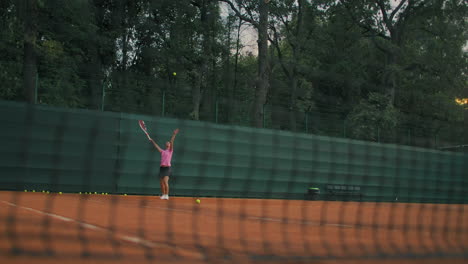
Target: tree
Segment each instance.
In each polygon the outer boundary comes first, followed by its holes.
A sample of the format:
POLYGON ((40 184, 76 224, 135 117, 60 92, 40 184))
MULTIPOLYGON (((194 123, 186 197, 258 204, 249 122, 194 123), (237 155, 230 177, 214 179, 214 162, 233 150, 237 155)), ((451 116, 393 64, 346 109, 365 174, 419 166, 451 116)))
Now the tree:
POLYGON ((268 57, 268 37, 269 15, 269 10, 270 0, 258 0, 258 2, 246 1, 241 0, 237 2, 239 9, 232 1, 226 0, 219 0, 226 3, 227 3, 239 18, 251 24, 258 32, 258 68, 257 77, 255 83, 255 91, 251 117, 251 124, 256 127, 263 127, 263 112, 266 101, 269 88, 269 83, 270 69, 268 57), (254 14, 256 11, 258 15, 254 14))
POLYGON ((279 2, 271 8, 271 12, 273 19, 272 25, 273 33, 273 37, 269 40, 275 48, 278 59, 287 81, 290 93, 288 107, 289 111, 290 129, 296 131, 296 123, 297 121, 296 114, 298 110, 297 106, 299 78, 304 74, 300 72, 301 60, 304 56, 305 48, 308 45, 314 28, 314 12, 316 7, 309 5, 305 0, 279 2), (279 30, 275 24, 279 24, 281 32, 279 30))
POLYGON ((22 81, 23 55, 23 47, 24 35, 22 32, 23 23, 18 16, 19 12, 19 6, 13 1, 0 1, 0 24, 4 25, 0 33, 0 94, 0 98, 8 100, 20 100, 24 99, 24 86, 22 81))
POLYGON ((388 99, 388 95, 384 95, 376 93, 370 93, 368 99, 363 99, 350 114, 348 118, 352 136, 357 139, 376 141, 381 141, 382 138, 393 139, 393 138, 398 120, 398 111, 393 106, 388 99))
POLYGON ((23 43, 23 86, 25 98, 28 103, 35 103, 36 95, 37 97, 36 90, 37 60, 37 43, 36 45, 38 30, 38 0, 21 0, 18 8, 23 25, 24 34, 23 43))
POLYGON ((215 101, 216 85, 216 63, 217 59, 216 48, 216 41, 217 27, 216 23, 219 16, 218 3, 213 1, 201 0, 194 0, 190 2, 200 10, 200 26, 204 29, 200 31, 202 40, 202 53, 204 55, 200 57, 200 73, 198 76, 200 79, 200 85, 197 85, 192 88, 193 102, 193 109, 191 114, 194 120, 199 120, 200 103, 201 103, 203 97, 203 110, 206 119, 212 121, 213 103, 215 101))
POLYGON ((395 103, 395 91, 398 86, 399 74, 401 70, 401 57, 402 59, 401 49, 407 34, 407 28, 410 23, 419 16, 423 15, 429 1, 419 0, 398 0, 394 6, 390 0, 361 0, 359 1, 339 0, 346 8, 352 20, 364 30, 364 34, 372 38, 377 48, 386 54, 386 67, 382 77, 382 84, 384 88, 384 92, 390 95, 391 104, 395 103))

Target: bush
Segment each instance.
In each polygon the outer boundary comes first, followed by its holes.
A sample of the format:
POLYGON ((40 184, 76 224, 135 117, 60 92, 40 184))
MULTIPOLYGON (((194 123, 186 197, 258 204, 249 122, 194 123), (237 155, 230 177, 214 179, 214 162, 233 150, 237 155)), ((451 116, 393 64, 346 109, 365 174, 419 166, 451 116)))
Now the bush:
POLYGON ((394 108, 390 101, 389 96, 377 93, 370 93, 367 99, 363 99, 353 110, 348 116, 347 118, 351 135, 354 138, 363 140, 380 141, 383 139, 392 139, 395 134, 395 129, 398 123, 399 115, 398 110, 394 108))

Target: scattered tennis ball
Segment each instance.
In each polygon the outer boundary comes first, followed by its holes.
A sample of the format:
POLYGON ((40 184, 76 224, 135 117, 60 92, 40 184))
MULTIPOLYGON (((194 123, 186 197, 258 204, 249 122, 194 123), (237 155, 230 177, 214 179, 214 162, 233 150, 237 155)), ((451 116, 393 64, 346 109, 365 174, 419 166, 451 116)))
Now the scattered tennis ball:
POLYGON ((24 190, 24 192, 29 192, 26 190, 24 190))
POLYGON ((45 190, 42 190, 42 193, 45 193, 45 190))
POLYGON ((196 199, 196 203, 199 204, 201 203, 201 200, 200 199, 196 199))
POLYGON ((48 191, 45 193, 49 194, 51 192, 48 191))
POLYGON ((94 194, 97 194, 97 192, 94 192, 94 194))
POLYGON ((175 72, 173 72, 173 76, 176 76, 178 74, 175 72))
POLYGON ((35 192, 35 190, 32 190, 32 192, 35 192))
POLYGON ((101 193, 101 195, 104 195, 104 193, 101 193))
POLYGON ((82 194, 80 191, 79 194, 82 194))
POLYGON ((60 196, 62 193, 63 192, 59 192, 60 196))
POLYGON ((105 193, 105 195, 108 195, 108 193, 105 193))
POLYGON ((124 196, 127 196, 127 194, 124 194, 124 196))

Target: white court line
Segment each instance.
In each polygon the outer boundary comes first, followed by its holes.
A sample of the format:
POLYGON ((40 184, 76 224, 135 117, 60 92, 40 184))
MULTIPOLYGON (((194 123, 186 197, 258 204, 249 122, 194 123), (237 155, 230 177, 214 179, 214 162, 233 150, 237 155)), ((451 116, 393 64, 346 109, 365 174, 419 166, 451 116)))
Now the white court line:
MULTIPOLYGON (((345 228, 352 228, 356 226, 351 225, 332 223, 326 223, 322 224, 318 222, 305 221, 297 220, 291 220, 285 221, 282 219, 278 218, 258 217, 250 216, 245 218, 252 220, 256 220, 272 222, 278 222, 280 223, 285 222, 293 224, 295 223, 307 225, 320 226, 329 226, 345 228)), ((169 211, 181 212, 186 213, 193 213, 193 210, 180 209, 163 207, 159 206, 142 206, 145 208, 150 208, 161 209, 169 211)), ((89 199, 86 201, 89 201, 97 203, 103 204, 105 203, 99 200, 89 199)))
POLYGON ((281 219, 275 218, 255 217, 248 217, 248 219, 252 219, 257 220, 275 222, 282 222, 294 224, 295 223, 308 225, 319 226, 332 226, 337 227, 352 228, 355 226, 342 224, 330 223, 326 223, 322 224, 318 222, 305 221, 295 220, 288 220, 286 221, 281 219))
POLYGON ((265 221, 278 222, 282 222, 282 220, 273 218, 259 217, 247 217, 248 219, 259 220, 265 221))
MULTIPOLYGON (((49 216, 53 218, 56 218, 63 221, 68 222, 72 222, 73 220, 69 218, 58 215, 51 213, 49 213, 41 211, 31 208, 26 207, 22 207, 23 209, 37 213, 42 214, 49 216)), ((17 207, 15 204, 4 201, 3 202, 9 205, 17 207)))
MULTIPOLYGON (((27 207, 22 206, 6 201, 1 200, 1 202, 8 205, 19 208, 39 214, 44 215, 66 222, 71 222, 79 224, 82 227, 93 230, 100 231, 105 233, 108 232, 108 233, 112 232, 111 230, 90 224, 86 223, 70 218, 51 213, 46 212, 27 207)), ((198 258, 203 258, 203 255, 200 253, 198 254, 189 250, 178 248, 171 246, 165 244, 152 242, 147 240, 140 237, 123 235, 117 235, 116 237, 123 240, 148 247, 152 248, 163 247, 175 250, 183 251, 187 251, 189 254, 198 258)))

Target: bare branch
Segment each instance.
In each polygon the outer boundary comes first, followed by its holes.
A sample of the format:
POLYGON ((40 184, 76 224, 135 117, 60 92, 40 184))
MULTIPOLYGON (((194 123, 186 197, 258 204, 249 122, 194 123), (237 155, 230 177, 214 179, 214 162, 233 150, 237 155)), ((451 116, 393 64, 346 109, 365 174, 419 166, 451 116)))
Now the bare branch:
POLYGON ((240 18, 242 20, 251 23, 254 27, 258 28, 258 24, 252 17, 251 12, 250 14, 248 10, 248 12, 250 16, 250 18, 242 14, 236 6, 229 0, 220 0, 218 1, 223 2, 229 5, 231 9, 235 12, 236 16, 240 18))
POLYGON ((201 8, 201 6, 198 2, 191 0, 193 1, 190 1, 191 4, 199 8, 201 8))
POLYGON ((386 26, 388 30, 393 31, 393 25, 391 20, 390 22, 388 18, 387 11, 385 9, 385 2, 384 4, 383 0, 377 0, 376 2, 379 7, 382 14, 383 19, 384 23, 386 26))
POLYGON ((363 29, 367 31, 363 33, 369 32, 373 32, 372 36, 377 36, 386 39, 390 39, 390 38, 381 32, 376 31, 375 29, 368 25, 363 23, 358 20, 350 9, 347 3, 346 4, 346 0, 339 0, 346 8, 346 9, 348 13, 351 17, 355 24, 362 28, 363 29))
POLYGON ((255 21, 253 14, 252 15, 251 9, 246 6, 243 1, 239 1, 239 3, 244 10, 246 11, 249 16, 249 18, 252 20, 250 21, 255 21))
POLYGON ((393 10, 390 16, 390 21, 393 21, 394 17, 398 11, 402 8, 403 4, 409 0, 401 0, 400 4, 393 10))
POLYGON ((279 46, 278 39, 278 34, 276 29, 273 25, 271 28, 274 33, 274 39, 271 39, 269 36, 270 41, 273 45, 277 51, 278 55, 278 58, 280 62, 281 67, 288 78, 289 79, 291 78, 291 74, 285 64, 283 56, 281 50, 279 46))
POLYGON ((299 34, 301 30, 303 25, 302 26, 303 20, 303 5, 302 1, 304 0, 298 0, 298 16, 297 20, 296 33, 295 31, 296 36, 299 35, 299 34))

